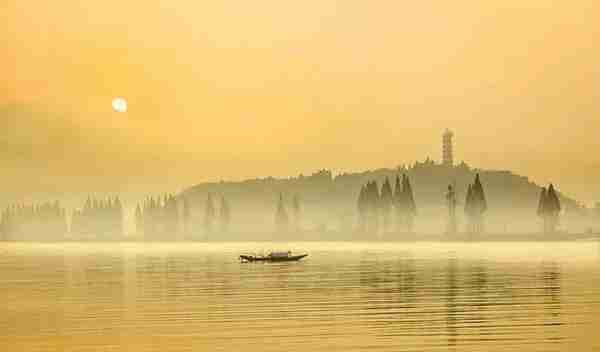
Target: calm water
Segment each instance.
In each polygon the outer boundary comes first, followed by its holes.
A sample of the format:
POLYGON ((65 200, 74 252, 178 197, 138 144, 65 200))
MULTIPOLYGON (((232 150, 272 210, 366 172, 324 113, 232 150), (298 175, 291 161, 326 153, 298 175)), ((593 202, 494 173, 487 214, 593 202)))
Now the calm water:
POLYGON ((0 332, 1 351, 309 351, 418 351, 429 350, 478 351, 573 351, 600 350, 600 245, 594 241, 573 243, 387 243, 367 244, 336 243, 132 244, 54 244, 0 243, 0 332), (264 264, 238 263, 239 252, 289 248, 310 252, 308 260, 297 263, 264 264))

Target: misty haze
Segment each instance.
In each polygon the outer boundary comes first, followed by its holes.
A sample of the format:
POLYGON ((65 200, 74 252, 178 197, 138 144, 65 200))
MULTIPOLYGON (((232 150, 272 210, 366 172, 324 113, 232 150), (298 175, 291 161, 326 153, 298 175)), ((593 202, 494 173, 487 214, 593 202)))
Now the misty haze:
POLYGON ((333 175, 330 170, 321 170, 311 174, 285 178, 270 177, 234 182, 203 183, 189 187, 177 194, 155 193, 125 205, 117 195, 104 197, 89 196, 77 207, 67 210, 59 200, 42 203, 9 205, 2 214, 1 227, 4 240, 54 241, 59 240, 94 241, 183 241, 187 240, 216 241, 240 240, 244 241, 271 240, 279 241, 324 240, 396 241, 401 240, 557 240, 592 239, 600 229, 600 206, 590 208, 566 194, 561 193, 555 185, 537 185, 526 177, 508 171, 475 169, 464 162, 454 165, 453 133, 446 129, 440 144, 441 162, 436 162, 431 159, 393 168, 333 175))
POLYGON ((600 181, 600 37, 600 1, 553 2, 528 0, 387 2, 314 0, 301 1, 123 1, 9 0, 3 9, 0 103, 0 301, 1 351, 169 351, 600 351, 600 181))

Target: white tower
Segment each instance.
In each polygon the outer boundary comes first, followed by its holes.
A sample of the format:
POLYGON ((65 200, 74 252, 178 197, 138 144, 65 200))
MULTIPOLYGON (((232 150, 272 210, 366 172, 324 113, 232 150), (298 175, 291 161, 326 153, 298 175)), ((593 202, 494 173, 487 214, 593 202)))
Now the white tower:
POLYGON ((443 135, 443 153, 442 164, 445 166, 452 167, 453 165, 453 146, 452 142, 453 134, 449 129, 446 129, 443 135))

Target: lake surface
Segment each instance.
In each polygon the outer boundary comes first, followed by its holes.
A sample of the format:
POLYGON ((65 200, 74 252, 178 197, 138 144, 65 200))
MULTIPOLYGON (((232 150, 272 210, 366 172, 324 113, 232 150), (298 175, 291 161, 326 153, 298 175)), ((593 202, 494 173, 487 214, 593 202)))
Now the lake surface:
POLYGON ((4 351, 386 351, 600 351, 600 246, 597 242, 375 243, 341 243, 170 243, 75 244, 0 243, 0 345, 4 351), (310 253, 306 261, 294 263, 240 263, 236 257, 243 252, 257 252, 289 248, 310 253))

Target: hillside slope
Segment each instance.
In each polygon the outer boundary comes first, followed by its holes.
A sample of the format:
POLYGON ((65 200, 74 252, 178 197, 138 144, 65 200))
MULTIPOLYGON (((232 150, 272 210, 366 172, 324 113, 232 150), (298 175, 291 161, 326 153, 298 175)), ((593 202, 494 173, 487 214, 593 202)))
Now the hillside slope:
MULTIPOLYGON (((328 170, 321 170, 311 175, 277 179, 272 177, 235 182, 201 183, 186 190, 178 197, 184 197, 191 206, 196 218, 201 217, 208 193, 225 196, 232 209, 232 225, 249 231, 273 227, 276 202, 281 192, 290 210, 293 196, 298 196, 301 202, 302 210, 301 222, 303 228, 330 228, 346 230, 352 230, 356 222, 356 203, 360 187, 370 180, 376 180, 380 186, 386 177, 394 184, 395 177, 404 174, 408 176, 412 184, 418 209, 416 232, 439 232, 443 230, 446 219, 445 193, 449 183, 456 184, 459 213, 461 215, 467 184, 473 182, 475 174, 479 173, 486 192, 489 209, 487 217, 489 231, 533 231, 537 229, 537 221, 536 212, 540 187, 523 176, 513 174, 509 171, 484 170, 474 169, 463 163, 454 167, 447 167, 427 160, 408 167, 403 166, 393 169, 380 169, 356 173, 346 173, 334 176, 328 170)), ((576 201, 560 194, 563 208, 576 207, 576 201)))

